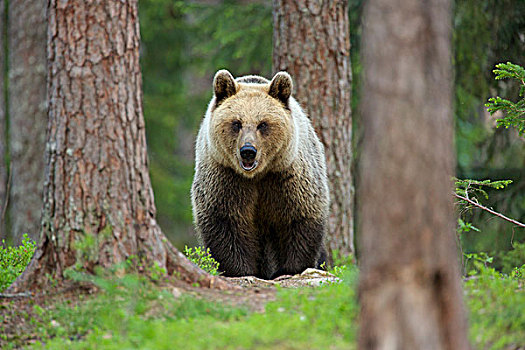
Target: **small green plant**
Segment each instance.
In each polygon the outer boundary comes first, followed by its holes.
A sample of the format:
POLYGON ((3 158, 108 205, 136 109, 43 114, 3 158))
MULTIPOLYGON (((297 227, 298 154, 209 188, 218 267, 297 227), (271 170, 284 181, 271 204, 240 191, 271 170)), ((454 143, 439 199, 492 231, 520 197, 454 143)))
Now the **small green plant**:
POLYGON ((519 92, 519 96, 522 97, 519 101, 515 103, 509 100, 498 97, 500 96, 490 98, 486 104, 490 113, 493 114, 498 111, 504 112, 505 113, 504 117, 496 120, 497 126, 504 126, 505 128, 516 127, 521 136, 525 136, 525 69, 518 65, 509 62, 505 63, 496 64, 496 69, 492 71, 496 74, 495 80, 508 79, 513 79, 518 81, 521 85, 519 92))
POLYGON ((510 250, 501 256, 502 268, 502 273, 510 273, 520 266, 525 263, 525 243, 514 242, 512 245, 513 250, 510 250))
POLYGON ((509 276, 519 282, 522 286, 525 281, 525 264, 524 264, 520 267, 514 267, 514 268, 509 276))
POLYGON ((332 261, 333 263, 331 268, 328 268, 324 262, 321 266, 321 268, 333 274, 338 277, 342 277, 347 271, 355 266, 355 259, 352 254, 346 255, 342 254, 339 250, 333 250, 332 253, 332 261))
POLYGON ((36 243, 28 238, 27 234, 24 234, 22 244, 17 247, 6 246, 4 239, 0 248, 0 292, 4 290, 11 285, 18 276, 25 270, 31 259, 36 249, 36 243))
POLYGON ((76 262, 74 268, 78 270, 85 269, 92 272, 94 265, 96 265, 99 259, 100 250, 99 248, 104 241, 113 239, 113 231, 111 225, 105 225, 100 231, 97 235, 96 235, 83 231, 76 235, 73 243, 73 247, 76 254, 76 262))
MULTIPOLYGON (((165 277, 167 273, 166 269, 160 266, 155 262, 152 263, 147 261, 142 257, 135 255, 131 255, 126 259, 125 266, 125 271, 129 273, 144 273, 149 277, 151 281, 156 282, 161 281, 162 277, 165 277)), ((117 267, 118 271, 118 265, 117 267)))
POLYGON ((189 260, 198 266, 205 271, 213 275, 219 275, 219 264, 211 255, 209 248, 205 249, 199 246, 192 248, 185 246, 184 250, 184 254, 186 255, 189 260))
POLYGON ((465 269, 468 274, 471 275, 478 273, 480 269, 480 266, 488 267, 492 263, 494 259, 485 252, 480 252, 478 253, 470 253, 464 254, 465 259, 464 264, 465 269))
POLYGON ((518 348, 524 344, 525 338, 525 314, 523 310, 525 306, 525 294, 523 290, 523 276, 525 267, 518 268, 510 275, 501 273, 479 261, 475 261, 477 272, 465 283, 466 303, 470 312, 470 337, 475 349, 505 349, 518 348))

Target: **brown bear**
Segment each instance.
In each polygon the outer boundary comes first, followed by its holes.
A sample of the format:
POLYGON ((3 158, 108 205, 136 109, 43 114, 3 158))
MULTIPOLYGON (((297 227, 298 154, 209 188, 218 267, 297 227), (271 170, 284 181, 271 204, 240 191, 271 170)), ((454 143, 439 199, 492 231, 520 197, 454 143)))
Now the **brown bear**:
POLYGON ((329 195, 323 146, 317 137, 310 121, 292 95, 292 79, 287 72, 278 72, 271 81, 258 76, 246 76, 235 79, 227 70, 220 70, 215 75, 213 85, 214 93, 197 136, 195 174, 191 192, 193 211, 197 234, 205 247, 210 248, 211 255, 220 263, 219 268, 225 276, 240 276, 251 275, 270 280, 281 275, 299 273, 310 267, 319 267, 326 257, 323 241, 326 233, 329 203, 329 195))

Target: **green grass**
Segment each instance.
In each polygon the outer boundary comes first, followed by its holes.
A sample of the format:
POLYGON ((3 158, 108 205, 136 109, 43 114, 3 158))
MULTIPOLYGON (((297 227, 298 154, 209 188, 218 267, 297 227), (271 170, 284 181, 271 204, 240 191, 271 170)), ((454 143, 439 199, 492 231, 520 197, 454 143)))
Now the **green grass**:
MULTIPOLYGON (((94 281, 105 291, 97 297, 86 301, 75 307, 65 304, 50 313, 42 316, 39 333, 49 340, 35 347, 54 349, 209 349, 349 349, 356 348, 357 321, 358 309, 355 288, 357 284, 357 267, 348 267, 343 276, 343 283, 336 285, 328 285, 318 288, 282 289, 278 291, 277 300, 266 304, 266 313, 257 313, 187 296, 174 298, 169 289, 160 289, 144 278, 129 275, 113 280, 97 277, 94 281)), ((518 269, 511 275, 505 275, 479 265, 475 278, 465 282, 466 303, 470 312, 470 339, 475 349, 505 349, 525 345, 525 294, 523 290, 525 267, 518 269)))
POLYGON ((334 349, 354 348, 356 328, 357 307, 354 288, 357 271, 354 267, 346 273, 343 284, 295 290, 280 290, 276 301, 267 304, 265 313, 254 313, 242 308, 231 307, 187 296, 175 298, 169 289, 160 289, 144 278, 130 275, 110 280, 96 276, 94 280, 104 292, 97 297, 72 307, 66 303, 49 312, 40 309, 39 333, 47 339, 35 348, 67 349, 207 349, 211 348, 228 349, 254 348, 265 349, 324 349, 328 347, 334 349))
MULTIPOLYGON (((96 276, 86 275, 74 270, 69 272, 70 277, 81 281, 89 280, 99 287, 100 292, 93 296, 82 296, 72 301, 67 300, 49 305, 33 305, 27 317, 32 317, 30 323, 34 329, 33 334, 38 336, 40 343, 34 344, 33 348, 60 349, 269 349, 356 349, 358 307, 356 294, 358 270, 353 264, 331 270, 343 279, 342 284, 331 284, 316 288, 278 289, 276 300, 267 304, 264 313, 256 313, 240 306, 234 307, 222 301, 204 300, 182 293, 174 293, 173 287, 159 286, 164 278, 151 278, 132 272, 121 276, 110 271, 100 271, 96 276)), ((476 260, 473 264, 472 278, 464 283, 466 305, 469 311, 470 332, 469 337, 475 349, 507 349, 525 345, 525 265, 508 274, 502 274, 476 260)), ((7 345, 7 349, 22 345, 24 340, 18 339, 7 345)), ((18 259, 9 258, 11 262, 18 264, 18 259)))

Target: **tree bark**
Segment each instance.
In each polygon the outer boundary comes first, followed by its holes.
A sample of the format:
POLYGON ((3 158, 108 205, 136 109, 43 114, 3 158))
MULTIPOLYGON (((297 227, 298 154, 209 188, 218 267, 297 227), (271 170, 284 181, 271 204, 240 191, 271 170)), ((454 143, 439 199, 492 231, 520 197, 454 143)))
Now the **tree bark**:
POLYGON ((48 84, 49 118, 46 149, 46 171, 41 239, 34 257, 27 270, 15 283, 12 289, 19 290, 36 285, 43 286, 46 281, 46 273, 61 279, 65 270, 74 265, 91 272, 95 266, 107 267, 124 261, 133 255, 164 268, 171 274, 175 272, 180 279, 205 285, 225 286, 225 282, 209 275, 192 264, 167 241, 156 222, 154 200, 148 170, 142 101, 141 76, 139 61, 138 0, 122 1, 113 0, 99 1, 84 0, 64 1, 50 0, 48 11, 48 84))
POLYGON ((4 239, 7 238, 4 226, 4 209, 6 205, 7 177, 7 165, 5 156, 7 151, 6 146, 6 117, 5 112, 6 106, 4 85, 5 55, 4 49, 5 49, 4 43, 5 27, 5 5, 4 0, 0 0, 0 239, 4 239))
POLYGON ((359 291, 361 303, 359 348, 366 349, 468 349, 464 311, 457 252, 454 237, 453 189, 454 161, 452 110, 452 84, 450 44, 451 32, 450 4, 448 0, 369 0, 365 9, 363 40, 364 83, 362 101, 362 113, 364 130, 363 147, 358 188, 361 265, 359 291))
POLYGON ((296 89, 296 97, 312 120, 315 129, 325 147, 331 201, 327 245, 330 258, 335 251, 344 256, 354 253, 353 220, 353 200, 354 194, 352 170, 352 139, 351 98, 351 77, 348 8, 348 0, 329 0, 321 2, 310 0, 273 0, 274 43, 273 62, 274 71, 284 70, 292 75, 296 89))
POLYGON ((42 193, 44 177, 44 162, 45 134, 47 122, 46 109, 46 1, 10 0, 8 4, 9 100, 9 146, 11 170, 10 199, 10 206, 9 211, 11 231, 15 242, 19 243, 23 234, 27 233, 34 241, 38 236, 42 203, 42 193))

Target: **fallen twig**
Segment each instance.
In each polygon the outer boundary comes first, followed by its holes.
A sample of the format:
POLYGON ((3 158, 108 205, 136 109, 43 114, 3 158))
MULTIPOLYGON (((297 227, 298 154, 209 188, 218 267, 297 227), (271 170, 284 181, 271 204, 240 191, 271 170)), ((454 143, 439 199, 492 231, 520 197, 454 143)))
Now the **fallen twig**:
POLYGON ((22 293, 0 293, 0 298, 18 298, 33 297, 33 294, 29 292, 24 292, 22 293))

